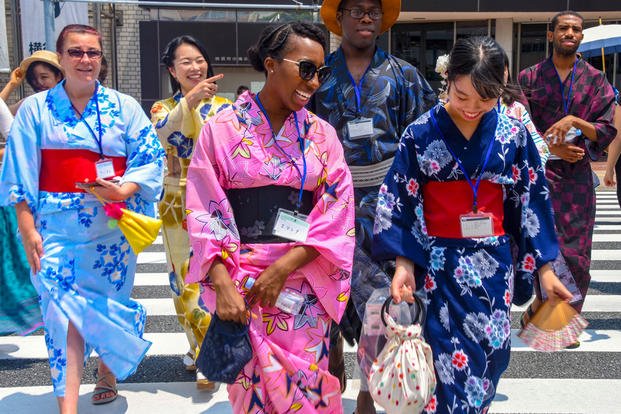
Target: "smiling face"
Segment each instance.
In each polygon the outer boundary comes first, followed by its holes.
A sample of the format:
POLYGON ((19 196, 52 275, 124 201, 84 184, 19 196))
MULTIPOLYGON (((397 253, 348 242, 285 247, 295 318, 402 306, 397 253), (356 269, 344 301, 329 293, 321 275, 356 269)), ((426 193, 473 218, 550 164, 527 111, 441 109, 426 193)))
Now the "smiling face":
POLYGON ((171 75, 179 82, 181 91, 184 95, 195 87, 198 83, 207 78, 208 65, 207 61, 198 48, 191 44, 183 43, 176 48, 174 55, 173 66, 168 68, 171 75))
POLYGON ((564 56, 570 56, 575 54, 583 38, 583 22, 578 16, 568 15, 563 15, 558 18, 558 22, 553 31, 548 31, 548 41, 552 42, 554 52, 564 56))
POLYGON ((29 71, 32 71, 32 76, 33 84, 31 85, 36 92, 41 92, 53 88, 62 78, 61 73, 57 74, 52 70, 48 64, 40 62, 34 62, 29 69, 29 71))
POLYGON ((60 63, 64 70, 65 76, 68 83, 75 83, 92 84, 97 80, 101 67, 101 56, 90 58, 86 53, 82 53, 81 57, 73 57, 69 55, 68 50, 79 50, 83 52, 90 51, 101 51, 102 48, 97 35, 86 33, 72 33, 67 34, 63 44, 63 49, 59 56, 60 63))
POLYGON ((382 19, 375 20, 371 19, 369 12, 376 10, 381 11, 381 5, 380 0, 343 0, 337 13, 337 18, 342 30, 342 42, 347 44, 354 48, 363 50, 375 46, 376 39, 380 34, 382 19), (366 12, 362 18, 355 19, 351 15, 351 10, 358 9, 366 12))
POLYGON ((476 90, 472 84, 471 75, 462 75, 456 77, 454 81, 450 82, 448 88, 448 92, 449 102, 447 110, 451 116, 466 123, 477 124, 484 114, 492 110, 496 104, 498 98, 483 99, 476 90))
POLYGON ((269 88, 274 91, 281 107, 289 111, 298 111, 307 105, 312 95, 320 85, 317 74, 316 74, 309 80, 302 79, 299 74, 299 66, 293 62, 307 61, 311 62, 318 68, 324 65, 324 52, 321 44, 311 39, 292 34, 288 39, 288 43, 282 57, 287 60, 278 61, 270 57, 266 58, 265 65, 268 75, 268 81, 276 87, 269 88))

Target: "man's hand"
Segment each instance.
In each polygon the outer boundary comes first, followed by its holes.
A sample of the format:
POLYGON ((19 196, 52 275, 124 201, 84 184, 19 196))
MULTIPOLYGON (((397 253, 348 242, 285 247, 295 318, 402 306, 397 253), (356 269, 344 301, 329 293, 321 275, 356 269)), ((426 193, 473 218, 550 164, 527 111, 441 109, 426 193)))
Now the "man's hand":
POLYGON ((564 144, 566 133, 575 125, 573 125, 575 118, 573 115, 568 115, 563 118, 552 125, 543 135, 544 138, 549 145, 564 144))
POLYGON ((549 148, 550 152, 555 155, 568 162, 573 163, 577 162, 583 159, 585 154, 585 150, 581 148, 571 144, 566 144, 562 144, 550 145, 549 148))

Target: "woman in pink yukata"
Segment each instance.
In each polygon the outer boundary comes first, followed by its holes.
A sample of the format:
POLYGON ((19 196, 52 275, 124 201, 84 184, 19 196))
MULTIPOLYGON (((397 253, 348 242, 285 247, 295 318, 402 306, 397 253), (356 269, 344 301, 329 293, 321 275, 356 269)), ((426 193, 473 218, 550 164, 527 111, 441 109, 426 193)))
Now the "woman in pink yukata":
POLYGON ((253 356, 228 390, 234 413, 341 413, 342 409, 339 380, 328 372, 329 331, 331 320, 340 321, 350 294, 350 277, 354 245, 354 217, 353 186, 340 143, 332 126, 304 108, 311 96, 331 72, 324 62, 325 37, 316 25, 298 22, 265 29, 257 43, 247 53, 256 70, 266 73, 265 87, 255 96, 245 91, 233 107, 224 109, 210 119, 200 134, 188 172, 187 189, 188 228, 192 252, 187 282, 201 282, 202 298, 210 313, 215 311, 222 320, 248 323, 253 356), (281 295, 300 299, 300 310, 290 310, 276 302, 281 295))

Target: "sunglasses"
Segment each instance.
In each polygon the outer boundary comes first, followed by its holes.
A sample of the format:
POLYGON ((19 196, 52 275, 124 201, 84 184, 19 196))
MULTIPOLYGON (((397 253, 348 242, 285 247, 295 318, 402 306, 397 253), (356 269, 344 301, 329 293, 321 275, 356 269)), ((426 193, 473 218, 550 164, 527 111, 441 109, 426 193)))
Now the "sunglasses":
POLYGON ((318 68, 313 62, 306 60, 296 61, 284 58, 282 60, 292 63, 296 64, 299 69, 299 75, 303 80, 308 81, 312 80, 317 73, 319 83, 322 83, 330 77, 331 73, 331 68, 325 65, 318 68))
POLYGON ((86 54, 88 58, 88 59, 92 60, 101 58, 103 54, 102 50, 97 50, 95 49, 84 51, 80 49, 67 49, 67 53, 71 58, 78 59, 82 59, 83 55, 86 54))

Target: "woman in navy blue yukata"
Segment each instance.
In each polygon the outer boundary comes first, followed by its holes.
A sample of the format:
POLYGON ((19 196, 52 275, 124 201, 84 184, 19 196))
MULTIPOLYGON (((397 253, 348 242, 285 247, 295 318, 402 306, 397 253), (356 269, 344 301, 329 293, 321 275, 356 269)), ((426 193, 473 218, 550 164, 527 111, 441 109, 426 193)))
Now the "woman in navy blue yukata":
POLYGON ((514 294, 520 298, 531 296, 534 275, 538 273, 541 286, 552 300, 568 300, 571 296, 555 275, 549 263, 557 257, 558 249, 548 191, 536 146, 523 125, 519 121, 493 110, 504 88, 504 63, 502 48, 492 38, 471 38, 458 40, 450 56, 448 70, 448 103, 436 106, 412 123, 403 134, 396 158, 380 190, 374 233, 374 254, 377 260, 396 257, 396 270, 390 288, 394 301, 410 300, 413 291, 422 287, 426 297, 427 317, 424 328, 425 338, 432 348, 438 385, 434 396, 426 408, 425 413, 486 413, 495 395, 500 376, 508 366, 510 351, 510 307, 514 294), (520 249, 515 273, 509 243, 510 235, 514 238, 520 249), (414 277, 415 263, 426 270, 414 277))

